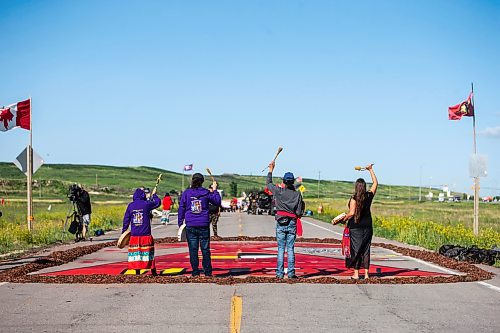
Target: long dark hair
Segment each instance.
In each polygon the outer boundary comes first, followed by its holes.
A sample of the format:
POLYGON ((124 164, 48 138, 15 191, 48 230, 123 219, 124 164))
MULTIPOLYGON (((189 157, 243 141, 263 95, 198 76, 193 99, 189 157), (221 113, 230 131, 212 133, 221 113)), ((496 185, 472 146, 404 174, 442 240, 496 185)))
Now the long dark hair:
POLYGON ((191 188, 197 188, 201 187, 204 181, 201 179, 193 179, 191 184, 191 188))
POLYGON ((367 197, 366 184, 365 180, 362 178, 358 178, 355 183, 354 193, 353 198, 355 200, 356 204, 354 219, 355 223, 359 223, 364 206, 366 197, 367 197))
POLYGON ((191 188, 197 188, 201 187, 204 181, 204 179, 203 175, 199 173, 195 173, 192 177, 191 186, 191 188))
POLYGON ((284 181, 285 187, 291 190, 294 190, 295 191, 294 181, 292 180, 290 181, 286 180, 288 181, 284 181))

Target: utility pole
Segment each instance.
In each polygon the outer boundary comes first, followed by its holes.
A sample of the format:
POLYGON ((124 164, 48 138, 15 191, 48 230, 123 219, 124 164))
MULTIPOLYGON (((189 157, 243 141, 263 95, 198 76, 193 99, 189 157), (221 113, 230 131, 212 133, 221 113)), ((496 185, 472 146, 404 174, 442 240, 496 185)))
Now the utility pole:
POLYGON ((319 171, 318 174, 318 200, 320 197, 320 185, 321 175, 321 171, 319 171))
MULTIPOLYGON (((480 190, 479 181, 479 177, 477 174, 474 178, 474 202, 473 225, 473 232, 475 236, 479 236, 479 188, 480 190)), ((476 133, 475 118, 476 111, 475 109, 474 94, 474 90, 473 83, 471 83, 472 100, 472 104, 474 108, 473 117, 473 142, 474 156, 477 156, 476 133)))
POLYGON ((32 187, 33 165, 33 161, 32 138, 32 102, 31 95, 29 101, 30 109, 30 118, 29 143, 27 151, 27 215, 28 229, 31 234, 33 230, 33 219, 34 221, 33 212, 33 206, 32 187))
POLYGON ((420 166, 420 173, 419 188, 419 202, 421 202, 422 194, 422 187, 421 189, 422 183, 422 166, 420 166))

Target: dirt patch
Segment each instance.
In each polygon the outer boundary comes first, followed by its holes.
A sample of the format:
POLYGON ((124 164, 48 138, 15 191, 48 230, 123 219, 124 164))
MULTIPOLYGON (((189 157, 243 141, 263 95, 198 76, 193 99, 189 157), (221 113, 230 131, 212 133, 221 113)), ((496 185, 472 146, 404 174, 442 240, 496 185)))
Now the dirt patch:
MULTIPOLYGON (((464 273, 464 275, 403 277, 387 279, 373 278, 366 280, 339 279, 334 277, 323 277, 312 279, 302 279, 294 280, 249 276, 244 278, 230 277, 198 277, 194 278, 183 276, 170 277, 166 276, 94 275, 66 275, 50 276, 28 275, 48 267, 58 266, 72 261, 79 257, 95 252, 103 248, 116 245, 115 241, 74 248, 68 250, 54 252, 44 258, 39 259, 34 262, 0 272, 0 281, 16 283, 54 283, 58 284, 71 283, 105 284, 120 283, 213 283, 221 285, 228 285, 244 283, 292 283, 335 284, 424 284, 468 282, 490 279, 495 275, 471 264, 454 260, 430 251, 409 249, 389 244, 377 243, 372 245, 395 251, 401 254, 436 264, 440 266, 464 273)), ((255 237, 241 236, 239 237, 213 237, 212 241, 222 242, 227 241, 239 241, 243 242, 262 241, 276 241, 275 237, 255 237)), ((296 242, 340 244, 340 241, 335 239, 300 238, 296 242)), ((178 243, 177 238, 169 237, 155 240, 156 243, 178 243)))

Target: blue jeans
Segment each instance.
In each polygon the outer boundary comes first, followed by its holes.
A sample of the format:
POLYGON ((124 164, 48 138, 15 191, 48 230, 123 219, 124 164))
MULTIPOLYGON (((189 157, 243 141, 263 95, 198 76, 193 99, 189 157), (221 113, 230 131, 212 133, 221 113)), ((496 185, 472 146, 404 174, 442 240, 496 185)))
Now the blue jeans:
POLYGON ((276 224, 276 235, 278 247, 277 266, 276 276, 280 278, 284 277, 284 258, 285 246, 287 251, 288 271, 288 277, 291 277, 295 275, 295 259, 294 248, 296 237, 296 232, 297 226, 295 220, 291 220, 288 225, 284 225, 276 224))
POLYGON ((200 275, 199 266, 199 260, 198 253, 200 245, 203 258, 202 260, 202 264, 205 276, 211 276, 212 274, 211 256, 210 249, 210 231, 209 226, 203 227, 190 227, 186 226, 186 236, 189 249, 190 262, 192 269, 192 275, 196 276, 200 275))

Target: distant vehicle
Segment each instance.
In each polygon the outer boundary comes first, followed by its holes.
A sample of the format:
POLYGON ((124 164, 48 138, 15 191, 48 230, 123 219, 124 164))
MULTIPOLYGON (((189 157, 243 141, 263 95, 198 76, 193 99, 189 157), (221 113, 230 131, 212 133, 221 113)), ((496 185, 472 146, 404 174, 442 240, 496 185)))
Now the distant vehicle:
POLYGON ((261 215, 265 213, 266 213, 271 216, 272 212, 273 204, 272 195, 268 194, 266 191, 262 191, 258 193, 258 198, 257 202, 258 208, 258 214, 261 215))
POLYGON ((482 198, 483 202, 493 202, 493 197, 489 196, 490 197, 484 197, 482 198))

